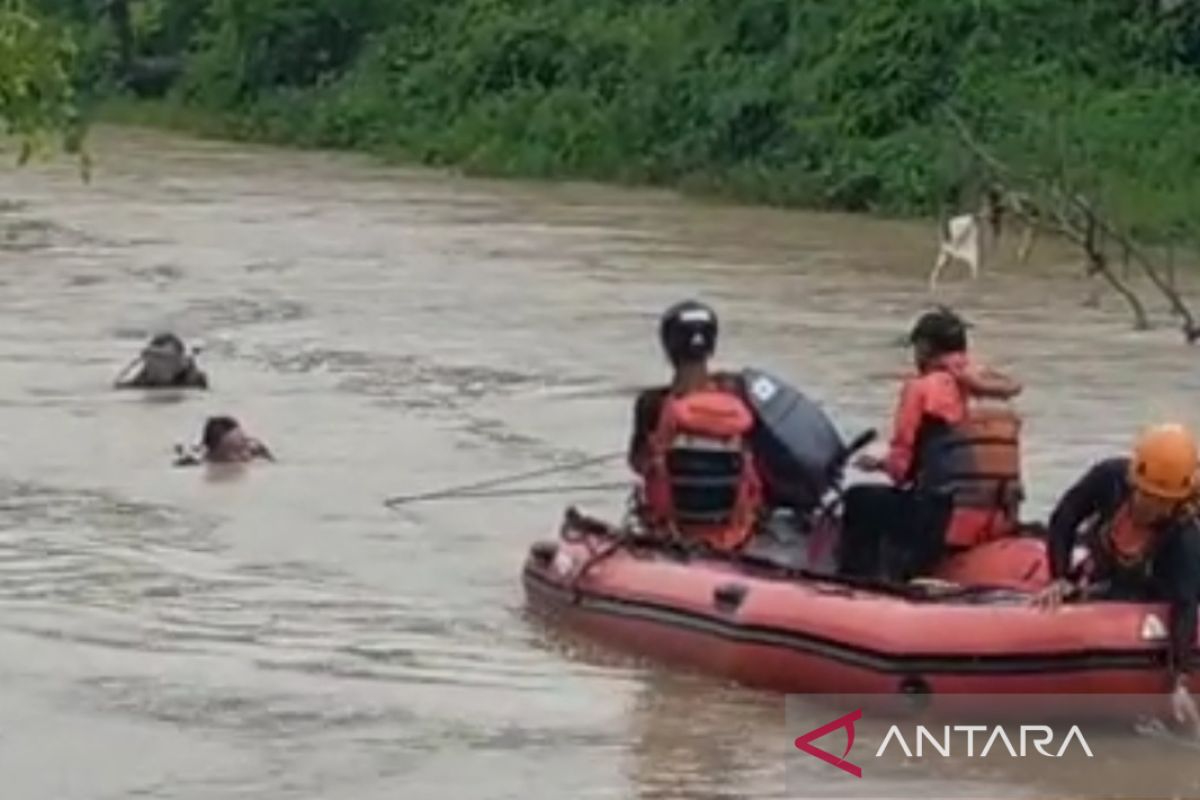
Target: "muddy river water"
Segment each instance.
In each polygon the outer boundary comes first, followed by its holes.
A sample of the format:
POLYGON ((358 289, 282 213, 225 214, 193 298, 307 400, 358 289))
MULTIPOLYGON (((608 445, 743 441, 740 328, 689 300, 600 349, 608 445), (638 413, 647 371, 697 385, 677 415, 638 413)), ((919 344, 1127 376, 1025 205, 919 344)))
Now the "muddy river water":
MULTIPOLYGON (((928 300, 924 280, 934 252, 933 226, 700 204, 653 191, 476 180, 376 165, 357 157, 241 147, 131 130, 100 129, 93 143, 99 166, 90 185, 66 162, 0 172, 0 705, 0 775, 12 800, 143 798, 522 798, 782 798, 782 700, 566 640, 526 619, 518 572, 530 540, 552 533, 568 498, 593 511, 618 511, 620 496, 529 497, 434 503, 388 511, 384 497, 514 472, 624 447, 633 389, 663 378, 655 321, 665 304, 692 294, 709 300, 723 317, 720 361, 773 369, 827 404, 845 431, 887 423, 896 372, 908 357, 894 342, 928 300), (168 327, 203 345, 212 392, 154 397, 111 391, 111 380, 150 333, 168 327), (280 462, 225 479, 169 466, 175 442, 195 442, 205 415, 231 412, 272 445, 280 462)), ((1139 425, 1165 414, 1199 424, 1197 357, 1172 327, 1134 334, 1115 298, 1089 310, 1071 256, 1046 247, 1022 274, 1002 259, 973 286, 948 270, 944 297, 971 316, 980 353, 1025 378, 1031 516, 1039 515, 1088 460, 1126 446, 1139 425)), ((626 477, 617 461, 572 479, 609 481, 626 477)))

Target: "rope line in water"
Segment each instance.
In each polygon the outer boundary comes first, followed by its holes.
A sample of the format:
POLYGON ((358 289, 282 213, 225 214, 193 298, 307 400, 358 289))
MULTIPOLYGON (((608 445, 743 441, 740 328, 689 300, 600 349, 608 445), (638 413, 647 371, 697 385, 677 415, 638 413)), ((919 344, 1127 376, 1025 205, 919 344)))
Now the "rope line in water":
POLYGON ((484 489, 462 492, 433 499, 485 498, 494 497, 506 497, 592 491, 610 491, 629 488, 633 485, 628 481, 587 484, 573 484, 558 486, 484 489))
MULTIPOLYGON (((484 480, 417 494, 396 496, 385 500, 385 505, 392 508, 409 503, 447 498, 479 496, 505 496, 505 493, 480 494, 481 491, 534 478, 578 470, 624 457, 626 451, 622 450, 591 457, 572 462, 491 479, 484 480)), ((541 491, 534 491, 526 493, 549 493, 549 491, 566 491, 579 490, 579 487, 541 487, 541 491)), ((604 488, 615 488, 609 484, 604 488)))

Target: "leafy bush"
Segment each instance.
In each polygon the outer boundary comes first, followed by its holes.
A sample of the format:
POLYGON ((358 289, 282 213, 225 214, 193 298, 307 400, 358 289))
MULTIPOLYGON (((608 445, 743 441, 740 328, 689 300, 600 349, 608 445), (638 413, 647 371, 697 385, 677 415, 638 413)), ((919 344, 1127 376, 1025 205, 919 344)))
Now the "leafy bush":
POLYGON ((15 138, 21 148, 20 157, 23 161, 53 137, 65 134, 66 149, 75 150, 79 144, 82 133, 71 82, 71 72, 75 50, 70 38, 55 24, 34 14, 17 0, 6 0, 0 7, 0 135, 15 138))

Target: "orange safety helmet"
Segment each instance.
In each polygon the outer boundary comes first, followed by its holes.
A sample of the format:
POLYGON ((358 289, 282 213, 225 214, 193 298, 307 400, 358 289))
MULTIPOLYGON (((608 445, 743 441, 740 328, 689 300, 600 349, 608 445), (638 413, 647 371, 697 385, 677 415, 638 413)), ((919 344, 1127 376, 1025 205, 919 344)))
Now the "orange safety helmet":
POLYGON ((1150 427, 1142 433, 1135 446, 1130 466, 1130 480, 1134 487, 1145 494, 1169 500, 1183 500, 1193 495, 1197 487, 1197 471, 1200 466, 1200 458, 1195 437, 1189 429, 1179 424, 1163 424, 1150 427))

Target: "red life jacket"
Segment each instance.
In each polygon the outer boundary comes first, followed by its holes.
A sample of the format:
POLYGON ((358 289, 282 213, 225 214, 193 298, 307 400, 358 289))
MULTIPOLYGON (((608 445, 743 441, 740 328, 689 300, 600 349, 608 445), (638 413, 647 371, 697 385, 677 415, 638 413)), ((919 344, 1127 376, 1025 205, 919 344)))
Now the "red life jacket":
POLYGON ((689 538, 698 539, 719 550, 735 550, 752 534, 762 503, 762 490, 748 438, 754 424, 753 413, 735 392, 712 386, 680 396, 668 395, 664 402, 657 428, 649 438, 650 462, 645 478, 645 496, 651 525, 689 538))
POLYGON ((921 488, 937 492, 948 492, 952 497, 953 511, 945 538, 946 544, 957 547, 970 547, 1013 533, 1017 527, 1018 508, 1023 496, 1020 442, 1021 419, 1007 404, 989 407, 964 396, 965 414, 959 423, 943 425, 924 438, 918 457, 916 482, 921 488))
POLYGON ((1156 539, 1153 529, 1137 525, 1133 519, 1131 504, 1128 500, 1118 510, 1111 521, 1102 531, 1102 541, 1107 553, 1119 567, 1128 567, 1141 563, 1148 558, 1156 539))
POLYGON ((1127 498, 1108 519, 1102 519, 1094 530, 1093 547, 1099 552, 1091 552, 1083 568, 1084 572, 1094 577, 1098 574, 1120 573, 1128 577, 1148 577, 1154 549, 1158 543, 1158 533, 1154 528, 1136 524, 1133 518, 1131 500, 1127 498))
POLYGON ((1165 537, 1171 535, 1176 526, 1196 524, 1200 509, 1200 497, 1193 497, 1185 501, 1170 518, 1153 525, 1139 525, 1134 520, 1132 510, 1132 496, 1126 496, 1115 509, 1106 510, 1087 521, 1084 531, 1086 554, 1082 561, 1071 571, 1088 581, 1114 579, 1124 582, 1146 581, 1152 578, 1156 554, 1165 537))

